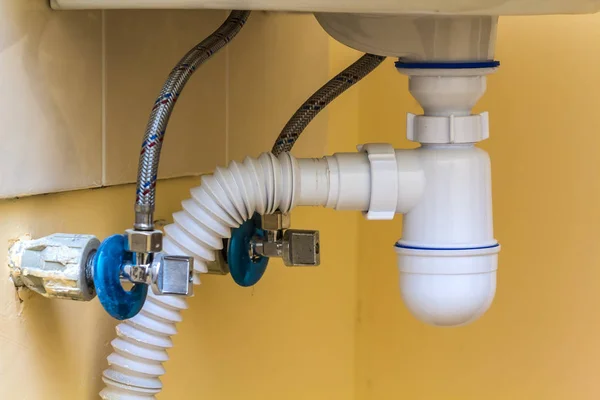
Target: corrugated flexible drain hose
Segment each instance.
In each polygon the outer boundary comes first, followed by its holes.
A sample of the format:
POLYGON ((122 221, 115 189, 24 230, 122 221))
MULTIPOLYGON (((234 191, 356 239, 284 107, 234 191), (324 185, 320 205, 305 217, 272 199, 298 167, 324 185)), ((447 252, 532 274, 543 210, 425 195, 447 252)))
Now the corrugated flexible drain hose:
MULTIPOLYGON (((255 211, 260 214, 271 213, 278 209, 288 212, 295 204, 295 193, 294 186, 298 184, 296 160, 286 152, 278 158, 269 153, 264 153, 257 159, 246 158, 243 163, 233 162, 226 168, 217 168, 213 175, 202 176, 202 185, 191 190, 192 198, 182 202, 183 210, 174 214, 174 223, 165 227, 164 251, 171 254, 184 254, 194 257, 195 283, 199 283, 196 274, 206 272, 206 262, 215 260, 215 251, 222 249, 222 239, 230 236, 231 230, 251 218, 255 211)), ((112 341, 114 352, 108 358, 110 367, 102 374, 106 387, 101 393, 102 399, 121 399, 125 400, 152 399, 163 387, 158 377, 165 373, 162 363, 168 359, 166 350, 173 346, 170 337, 176 333, 175 324, 181 321, 180 311, 188 306, 183 298, 171 296, 155 296, 149 292, 146 302, 139 314, 116 327, 118 338, 112 341)))

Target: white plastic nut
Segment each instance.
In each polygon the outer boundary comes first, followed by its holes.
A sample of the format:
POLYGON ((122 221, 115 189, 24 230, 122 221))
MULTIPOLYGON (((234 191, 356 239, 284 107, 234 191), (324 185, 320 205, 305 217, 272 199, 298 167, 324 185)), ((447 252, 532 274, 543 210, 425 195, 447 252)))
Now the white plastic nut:
POLYGON ((369 208, 365 215, 368 220, 392 220, 396 212, 398 196, 398 168, 394 149, 390 144, 376 143, 358 145, 358 151, 367 152, 371 170, 371 188, 369 208))
POLYGON ((473 143, 479 142, 489 138, 489 117, 487 111, 481 114, 466 116, 454 116, 444 117, 407 114, 407 138, 412 141, 421 143, 438 144, 473 143))

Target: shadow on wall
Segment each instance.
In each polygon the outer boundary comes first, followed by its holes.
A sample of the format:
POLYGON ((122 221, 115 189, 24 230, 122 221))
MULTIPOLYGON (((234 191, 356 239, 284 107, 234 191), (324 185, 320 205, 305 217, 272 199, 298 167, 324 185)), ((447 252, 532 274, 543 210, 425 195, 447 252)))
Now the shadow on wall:
POLYGON ((33 293, 24 293, 25 302, 21 303, 20 321, 23 325, 21 346, 25 346, 20 353, 20 360, 13 367, 21 369, 21 374, 26 372, 32 376, 44 376, 43 383, 37 390, 39 396, 43 392, 64 393, 62 394, 77 393, 85 399, 96 398, 103 385, 101 378, 102 370, 106 368, 106 357, 110 352, 109 340, 114 336, 115 321, 106 316, 97 303, 73 303, 66 301, 50 300, 33 293))

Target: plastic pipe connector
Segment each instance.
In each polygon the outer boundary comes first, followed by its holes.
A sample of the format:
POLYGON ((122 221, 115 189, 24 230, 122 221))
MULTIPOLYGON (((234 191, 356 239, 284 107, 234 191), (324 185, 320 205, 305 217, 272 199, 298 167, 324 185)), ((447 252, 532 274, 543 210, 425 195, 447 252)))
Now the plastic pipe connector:
POLYGON ((10 246, 8 257, 8 263, 11 279, 17 288, 25 287, 46 297, 83 301, 91 301, 95 296, 94 283, 88 271, 88 263, 94 256, 100 244, 97 237, 90 235, 56 233, 33 241, 30 236, 24 236, 10 246))

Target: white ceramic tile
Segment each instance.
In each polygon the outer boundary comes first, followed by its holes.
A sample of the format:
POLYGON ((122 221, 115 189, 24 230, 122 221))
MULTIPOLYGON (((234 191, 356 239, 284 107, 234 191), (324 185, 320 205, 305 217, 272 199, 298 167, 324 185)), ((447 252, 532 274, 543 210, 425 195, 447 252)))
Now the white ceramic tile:
MULTIPOLYGON (((106 43, 106 133, 105 184, 117 184, 135 182, 140 148, 151 107, 171 69, 189 49, 207 36, 222 23, 226 15, 224 11, 155 10, 151 11, 107 11, 105 15, 106 43)), ((197 174, 212 170, 216 164, 222 164, 225 159, 225 94, 226 82, 225 55, 222 51, 196 71, 178 101, 167 130, 160 163, 159 177, 164 178, 197 174)))
MULTIPOLYGON (((328 37, 318 24, 312 15, 301 15, 258 12, 253 12, 243 31, 228 47, 230 79, 229 86, 229 158, 240 160, 247 155, 256 156, 261 152, 270 151, 277 136, 288 120, 304 101, 328 80, 329 50, 328 37)), ((327 129, 327 111, 323 111, 308 127, 294 148, 293 153, 298 156, 322 156, 325 150, 327 129)))
POLYGON ((0 1, 0 142, 0 194, 2 198, 75 189, 96 186, 101 183, 101 12, 57 12, 50 10, 47 2, 39 0, 0 1))

